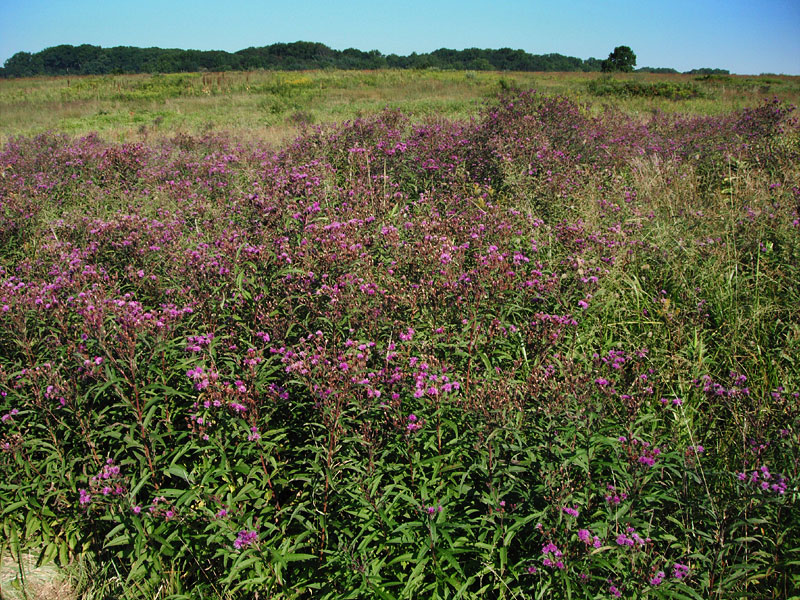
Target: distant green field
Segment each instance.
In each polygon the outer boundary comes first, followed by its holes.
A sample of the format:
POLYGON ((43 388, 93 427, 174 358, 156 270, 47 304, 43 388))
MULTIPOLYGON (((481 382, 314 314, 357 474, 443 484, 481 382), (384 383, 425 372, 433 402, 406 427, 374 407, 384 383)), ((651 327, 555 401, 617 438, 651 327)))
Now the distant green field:
POLYGON ((238 137, 279 142, 296 133, 302 124, 337 122, 373 113, 386 107, 396 108, 415 117, 467 118, 476 115, 483 101, 505 87, 534 88, 546 94, 563 94, 596 108, 611 104, 627 112, 648 114, 655 110, 715 115, 753 105, 773 96, 794 104, 800 100, 800 77, 778 76, 708 76, 645 74, 620 74, 613 77, 596 73, 526 73, 418 70, 414 71, 374 71, 239 72, 150 75, 60 77, 0 80, 0 143, 12 136, 35 134, 50 130, 79 135, 95 132, 115 141, 140 140, 183 132, 225 131, 238 137))

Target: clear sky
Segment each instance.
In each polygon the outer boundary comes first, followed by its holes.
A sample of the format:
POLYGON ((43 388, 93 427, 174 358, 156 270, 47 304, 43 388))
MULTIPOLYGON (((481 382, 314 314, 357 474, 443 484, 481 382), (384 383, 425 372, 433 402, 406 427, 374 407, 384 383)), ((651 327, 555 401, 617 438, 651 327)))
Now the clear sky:
POLYGON ((0 0, 0 64, 18 51, 35 52, 54 45, 87 43, 106 47, 118 45, 229 51, 281 42, 316 41, 341 50, 349 47, 399 54, 426 52, 445 47, 454 49, 511 47, 535 54, 556 53, 583 58, 606 58, 616 45, 629 45, 637 56, 637 66, 672 67, 681 71, 703 67, 723 68, 741 74, 780 73, 800 75, 800 0, 407 0, 388 2, 377 0, 135 0, 0 0))

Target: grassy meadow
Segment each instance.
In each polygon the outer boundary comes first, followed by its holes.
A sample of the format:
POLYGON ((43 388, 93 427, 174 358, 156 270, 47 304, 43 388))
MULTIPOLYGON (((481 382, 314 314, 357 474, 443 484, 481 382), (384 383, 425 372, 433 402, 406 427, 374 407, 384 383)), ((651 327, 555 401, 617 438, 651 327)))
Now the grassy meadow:
POLYGON ((93 77, 89 76, 0 80, 0 143, 14 136, 56 131, 78 136, 94 132, 116 142, 140 141, 182 132, 193 135, 222 130, 239 139, 284 142, 298 133, 301 125, 334 123, 375 113, 385 108, 398 109, 418 117, 433 116, 452 119, 466 119, 476 116, 483 101, 505 87, 533 88, 550 95, 561 94, 598 108, 610 103, 630 113, 650 114, 653 110, 713 115, 753 106, 765 98, 777 97, 788 103, 800 102, 800 77, 772 76, 707 76, 638 74, 611 76, 610 80, 696 88, 698 96, 677 101, 668 97, 656 97, 594 94, 587 86, 606 79, 598 73, 505 73, 478 71, 383 71, 233 72, 93 77))
POLYGON ((161 75, 0 80, 0 598, 274 599, 601 599, 800 598, 800 132, 794 107, 800 98, 800 77, 625 75, 416 71, 320 72, 161 75))

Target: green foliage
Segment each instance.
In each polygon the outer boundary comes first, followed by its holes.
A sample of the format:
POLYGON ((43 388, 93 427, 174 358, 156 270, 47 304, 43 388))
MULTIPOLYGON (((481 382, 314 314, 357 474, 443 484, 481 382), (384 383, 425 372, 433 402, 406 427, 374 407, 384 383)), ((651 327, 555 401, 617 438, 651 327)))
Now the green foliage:
POLYGON ((591 80, 587 84, 587 89, 592 95, 599 96, 658 98, 677 100, 704 97, 703 91, 695 85, 690 83, 668 82, 646 82, 635 80, 620 80, 605 77, 591 80))
POLYGON ((706 68, 693 69, 685 72, 686 74, 695 75, 702 75, 706 76, 708 75, 715 76, 720 75, 722 76, 729 75, 729 71, 725 69, 711 68, 706 67, 706 68))
POLYGON ((636 56, 629 46, 618 46, 611 52, 606 60, 602 64, 602 72, 632 72, 636 64, 636 56))
MULTIPOLYGON (((413 53, 409 56, 385 55, 376 50, 366 52, 356 49, 334 50, 321 43, 296 42, 292 43, 278 43, 263 47, 252 47, 235 52, 126 47, 103 48, 89 45, 74 46, 64 45, 48 48, 37 53, 18 52, 6 61, 0 75, 4 77, 29 77, 39 75, 93 75, 125 73, 162 73, 269 69, 286 71, 329 68, 342 69, 430 69, 529 71, 599 71, 601 61, 591 58, 587 60, 558 54, 532 55, 522 50, 473 48, 462 50, 441 49, 421 54, 413 53)), ((627 60, 627 56, 621 56, 620 61, 627 60)))

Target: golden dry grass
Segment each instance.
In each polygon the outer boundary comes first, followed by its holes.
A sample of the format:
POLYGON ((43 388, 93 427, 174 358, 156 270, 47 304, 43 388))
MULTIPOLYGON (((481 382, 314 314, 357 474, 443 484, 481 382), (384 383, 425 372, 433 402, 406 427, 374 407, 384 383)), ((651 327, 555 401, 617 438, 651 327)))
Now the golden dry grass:
POLYGON ((751 77, 733 76, 703 80, 691 75, 638 73, 613 75, 614 79, 635 79, 644 83, 663 82, 699 85, 705 92, 703 97, 677 101, 666 99, 593 97, 587 89, 587 83, 604 75, 597 73, 539 73, 452 71, 383 70, 379 71, 336 71, 195 73, 191 74, 54 77, 0 80, 0 145, 15 135, 32 135, 50 130, 81 136, 93 131, 113 141, 129 141, 185 133, 195 134, 210 130, 228 132, 235 137, 280 143, 296 134, 299 122, 318 124, 341 121, 373 113, 387 107, 400 109, 418 119, 430 115, 446 118, 469 118, 477 113, 483 101, 505 87, 534 88, 546 94, 565 94, 599 111, 608 103, 631 114, 651 114, 653 110, 702 114, 717 114, 751 106, 774 96, 791 103, 800 103, 800 77, 778 76, 751 77))
POLYGON ((35 554, 22 554, 20 562, 7 555, 0 557, 0 599, 5 600, 75 600, 79 597, 76 588, 75 581, 64 571, 52 563, 36 566, 37 559, 35 554))

